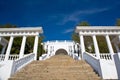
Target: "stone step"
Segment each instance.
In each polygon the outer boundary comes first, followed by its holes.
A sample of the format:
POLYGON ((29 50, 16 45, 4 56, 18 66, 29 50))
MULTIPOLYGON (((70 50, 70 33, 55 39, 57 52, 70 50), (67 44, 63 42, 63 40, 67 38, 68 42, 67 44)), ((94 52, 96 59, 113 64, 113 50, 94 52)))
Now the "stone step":
POLYGON ((68 56, 64 55, 56 55, 58 56, 53 56, 53 57, 43 61, 34 61, 22 69, 10 78, 9 80, 101 80, 101 79, 94 71, 91 66, 84 61, 85 60, 77 61, 68 56))
POLYGON ((101 78, 96 78, 84 77, 86 78, 82 77, 77 77, 79 78, 71 77, 67 78, 69 77, 61 77, 63 78, 59 77, 61 78, 55 77, 46 78, 44 77, 33 77, 35 78, 31 77, 23 78, 24 77, 15 78, 17 77, 13 77, 8 80, 101 80, 101 78))
POLYGON ((39 74, 41 75, 35 74, 37 75, 33 75, 19 76, 18 74, 17 78, 23 77, 24 78, 31 78, 29 77, 33 78, 32 77, 36 78, 37 77, 41 78, 41 77, 45 78, 49 78, 50 80, 51 76, 53 78, 68 78, 72 77, 77 78, 86 78, 84 79, 89 78, 98 78, 99 79, 101 77, 89 75, 81 74, 83 75, 79 74, 73 74, 69 75, 61 74, 57 75, 59 74, 39 74))

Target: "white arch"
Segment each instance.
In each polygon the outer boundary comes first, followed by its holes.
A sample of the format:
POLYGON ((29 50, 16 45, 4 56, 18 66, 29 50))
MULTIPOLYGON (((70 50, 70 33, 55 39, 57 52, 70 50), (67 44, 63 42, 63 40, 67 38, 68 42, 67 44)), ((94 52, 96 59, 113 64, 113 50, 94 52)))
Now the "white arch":
MULTIPOLYGON (((68 56, 68 51, 65 50, 67 49, 61 48, 57 50, 56 49, 55 55, 57 55, 57 52, 60 51, 65 51, 63 52, 67 53, 68 56)), ((60 52, 60 54, 61 54, 61 53, 60 52)))
POLYGON ((44 46, 44 48, 46 52, 48 55, 48 56, 52 56, 55 55, 56 51, 60 49, 63 49, 67 51, 68 55, 70 55, 74 54, 74 50, 78 50, 73 48, 78 48, 73 46, 77 45, 75 42, 71 41, 65 41, 67 40, 61 41, 56 41, 58 40, 54 41, 48 41, 43 44, 44 46))

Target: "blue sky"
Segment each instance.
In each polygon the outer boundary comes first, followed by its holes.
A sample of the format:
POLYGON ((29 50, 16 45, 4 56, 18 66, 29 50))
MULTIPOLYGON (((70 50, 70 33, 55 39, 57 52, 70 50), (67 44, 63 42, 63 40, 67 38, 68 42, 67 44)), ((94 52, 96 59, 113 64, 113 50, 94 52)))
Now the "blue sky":
POLYGON ((115 25, 116 19, 119 18, 120 18, 120 0, 0 0, 0 23, 1 25, 9 23, 21 27, 29 27, 42 26, 44 31, 45 38, 45 42, 47 40, 65 40, 63 39, 69 40, 71 39, 71 35, 73 32, 75 27, 79 22, 83 21, 87 21, 92 25, 96 26, 101 25, 115 25))

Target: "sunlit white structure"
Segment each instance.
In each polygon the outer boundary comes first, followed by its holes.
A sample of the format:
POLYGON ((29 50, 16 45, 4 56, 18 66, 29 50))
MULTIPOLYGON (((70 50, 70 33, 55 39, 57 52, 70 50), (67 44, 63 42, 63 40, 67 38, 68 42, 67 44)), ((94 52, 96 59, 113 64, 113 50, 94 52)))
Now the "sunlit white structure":
POLYGON ((45 54, 43 54, 40 58, 40 60, 44 60, 51 57, 52 56, 56 55, 60 53, 60 54, 63 53, 67 55, 71 56, 75 59, 80 59, 79 55, 78 51, 79 53, 80 47, 79 49, 79 44, 74 42, 75 41, 67 41, 65 40, 61 41, 57 40, 55 41, 48 41, 43 43, 45 52, 47 53, 45 54))
MULTIPOLYGON (((120 79, 120 27, 114 26, 77 26, 75 30, 75 32, 79 34, 80 42, 80 44, 76 43, 73 41, 69 41, 65 40, 61 41, 57 40, 55 41, 51 41, 43 42, 42 44, 44 47, 45 52, 41 57, 40 55, 39 60, 45 60, 55 55, 57 55, 60 53, 64 53, 64 55, 68 55, 77 60, 84 60, 91 65, 94 70, 103 78, 101 79, 120 79), (97 40, 97 36, 103 36, 105 39, 108 49, 109 52, 107 53, 101 53, 99 47, 98 41, 97 40), (85 36, 89 36, 92 38, 94 49, 94 53, 87 52, 86 49, 85 43, 86 43, 84 39, 85 39, 85 36), (115 47, 116 51, 114 51, 113 47, 115 47), (111 38, 109 37, 114 36, 111 38)), ((9 77, 32 61, 36 60, 37 56, 38 53, 37 53, 39 37, 41 37, 38 35, 43 33, 42 27, 34 27, 32 28, 1 28, 0 31, 0 44, 2 47, 0 55, 0 80, 7 80, 9 77), (22 37, 22 41, 19 52, 20 51, 18 55, 11 55, 11 50, 13 43, 15 37, 22 37), (28 36, 33 36, 35 37, 33 51, 32 53, 24 54, 25 48, 26 40, 28 36), (10 39, 8 40, 4 37, 10 37, 10 39)), ((93 49, 90 47, 89 45, 89 49, 93 49)))
POLYGON ((0 43, 2 46, 2 50, 0 56, 0 80, 7 80, 7 78, 8 78, 17 71, 29 63, 34 60, 36 60, 37 56, 38 42, 39 38, 39 34, 43 33, 42 27, 36 27, 30 28, 26 27, 28 28, 0 28, 0 43), (10 51, 11 52, 12 45, 15 37, 22 37, 22 41, 20 50, 19 55, 11 55, 10 51), (33 53, 28 54, 30 53, 26 54, 28 55, 24 55, 26 40, 28 36, 34 36, 35 38, 34 42, 33 45, 34 43, 33 53), (3 37, 10 37, 9 41, 8 41, 3 37), (6 52, 5 50, 6 48, 6 52))
POLYGON ((118 76, 120 79, 120 69, 117 67, 120 67, 120 56, 119 49, 118 45, 119 47, 118 43, 120 43, 120 38, 119 40, 120 34, 120 27, 114 26, 90 26, 92 27, 88 26, 77 26, 75 31, 76 31, 77 34, 78 32, 80 39, 81 49, 82 59, 85 59, 96 71, 103 79, 118 79, 118 76), (105 37, 109 52, 110 53, 103 53, 101 54, 99 49, 98 42, 96 36, 103 36, 105 37), (95 49, 95 53, 93 54, 86 52, 85 44, 83 43, 85 43, 84 40, 84 36, 91 36, 93 40, 93 44, 95 49), (113 49, 112 42, 113 42, 118 52, 117 51, 116 55, 113 49), (109 36, 114 36, 113 40, 111 40, 109 36))

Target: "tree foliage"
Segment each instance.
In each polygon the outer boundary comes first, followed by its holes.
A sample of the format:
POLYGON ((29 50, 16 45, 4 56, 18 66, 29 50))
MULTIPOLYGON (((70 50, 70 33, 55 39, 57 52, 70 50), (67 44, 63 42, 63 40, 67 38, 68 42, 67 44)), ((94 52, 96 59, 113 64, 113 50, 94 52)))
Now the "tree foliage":
POLYGON ((86 21, 82 21, 77 25, 80 26, 90 26, 90 24, 86 21))
POLYGON ((120 26, 120 19, 117 19, 116 24, 116 26, 120 26))
POLYGON ((80 43, 80 41, 79 34, 75 33, 73 33, 72 36, 72 40, 76 42, 76 43, 80 43))
MULTIPOLYGON (((74 32, 72 35, 72 40, 78 43, 80 43, 80 41, 79 34, 74 32)), ((90 25, 87 21, 83 21, 78 24, 79 27, 84 26, 90 26, 90 25)))

